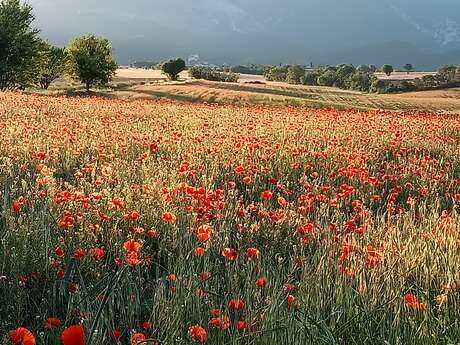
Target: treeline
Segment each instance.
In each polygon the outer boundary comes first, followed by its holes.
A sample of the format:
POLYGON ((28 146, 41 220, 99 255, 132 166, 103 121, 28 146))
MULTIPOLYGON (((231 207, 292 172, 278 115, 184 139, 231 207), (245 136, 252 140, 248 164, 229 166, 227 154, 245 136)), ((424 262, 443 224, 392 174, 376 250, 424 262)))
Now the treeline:
POLYGON ((203 79, 212 81, 229 82, 237 82, 239 78, 239 74, 232 72, 227 72, 216 68, 197 66, 192 66, 188 68, 190 77, 198 79, 203 79))
POLYGON ((363 65, 356 68, 350 64, 341 64, 336 66, 322 66, 315 68, 309 68, 299 65, 275 66, 266 70, 264 74, 265 78, 269 81, 277 81, 286 82, 292 84, 299 84, 317 86, 323 86, 336 87, 344 89, 356 90, 366 92, 374 92, 378 81, 374 74, 376 70, 375 66, 371 66, 363 65))

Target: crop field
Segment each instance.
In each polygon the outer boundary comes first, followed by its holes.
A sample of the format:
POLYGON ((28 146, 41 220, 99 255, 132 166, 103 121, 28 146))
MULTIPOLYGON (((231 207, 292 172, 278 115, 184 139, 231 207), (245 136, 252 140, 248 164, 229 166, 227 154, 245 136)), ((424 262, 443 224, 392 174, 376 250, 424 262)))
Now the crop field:
POLYGON ((460 193, 460 116, 449 114, 347 110, 221 104, 175 103, 165 100, 124 100, 95 97, 69 97, 0 93, 0 344, 54 345, 149 344, 217 344, 221 345, 314 344, 402 344, 457 344, 460 340, 460 246, 459 215, 460 193))

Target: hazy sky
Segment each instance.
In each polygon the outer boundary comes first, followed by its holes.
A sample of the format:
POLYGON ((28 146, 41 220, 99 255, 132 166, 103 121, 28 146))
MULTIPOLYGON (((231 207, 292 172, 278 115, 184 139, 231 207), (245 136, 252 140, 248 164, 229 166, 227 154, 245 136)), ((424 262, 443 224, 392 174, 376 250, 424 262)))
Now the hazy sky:
POLYGON ((36 25, 41 29, 44 36, 61 46, 76 35, 91 33, 107 36, 112 40, 118 57, 123 62, 141 59, 159 59, 174 55, 186 56, 199 53, 204 59, 255 62, 295 61, 307 59, 322 59, 331 55, 369 46, 394 44, 405 44, 417 55, 419 51, 435 54, 446 51, 460 49, 460 0, 236 0, 96 0, 28 0, 35 10, 37 20, 36 25))

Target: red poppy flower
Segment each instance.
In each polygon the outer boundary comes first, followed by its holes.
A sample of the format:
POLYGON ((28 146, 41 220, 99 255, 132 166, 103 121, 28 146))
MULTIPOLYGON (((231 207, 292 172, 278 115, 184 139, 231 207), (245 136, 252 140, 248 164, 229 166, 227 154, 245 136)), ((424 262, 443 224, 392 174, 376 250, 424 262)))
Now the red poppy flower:
POLYGON ((251 247, 246 250, 246 256, 249 258, 258 258, 260 254, 259 250, 257 248, 251 247))
POLYGON ((45 328, 47 329, 56 328, 54 327, 59 327, 61 324, 61 320, 57 318, 56 318, 51 317, 47 319, 45 323, 45 328))
POLYGON ((136 333, 132 335, 131 340, 131 345, 136 345, 140 343, 145 341, 146 339, 145 335, 141 333, 136 333))
POLYGON ((136 253, 140 251, 142 247, 142 245, 133 239, 126 241, 123 246, 124 249, 128 252, 136 252, 136 253))
POLYGON ((268 191, 262 191, 260 195, 262 199, 268 200, 272 199, 273 195, 273 193, 272 192, 267 190, 268 191))
POLYGON ((223 252, 222 250, 222 255, 228 259, 228 260, 233 262, 234 261, 236 260, 238 256, 238 252, 234 249, 230 248, 224 248, 223 252))
POLYGON ((197 247, 196 249, 195 247, 194 254, 195 256, 200 257, 204 255, 205 253, 205 249, 201 247, 197 247))
POLYGON ((162 220, 167 223, 175 223, 177 219, 175 215, 173 213, 169 212, 166 212, 162 214, 162 220))
POLYGON ((245 306, 245 302, 240 299, 231 299, 229 303, 229 309, 233 311, 238 310, 240 310, 238 311, 244 310, 245 306))
POLYGON ((15 330, 13 330, 9 332, 9 336, 11 341, 14 345, 35 345, 35 338, 32 333, 32 332, 25 328, 21 327, 20 327, 15 330))
POLYGON ((195 340, 202 343, 207 341, 208 340, 208 336, 206 330, 202 327, 198 325, 194 325, 189 328, 189 335, 195 340))
POLYGON ((84 345, 85 343, 85 334, 82 326, 78 325, 74 325, 67 328, 62 332, 61 336, 61 340, 63 344, 64 345, 84 345))

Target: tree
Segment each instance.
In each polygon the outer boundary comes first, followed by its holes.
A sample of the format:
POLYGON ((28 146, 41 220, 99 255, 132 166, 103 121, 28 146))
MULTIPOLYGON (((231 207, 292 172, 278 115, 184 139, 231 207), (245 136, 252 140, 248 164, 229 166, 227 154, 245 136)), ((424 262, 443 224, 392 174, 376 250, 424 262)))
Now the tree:
POLYGON ((288 66, 274 66, 268 69, 267 69, 264 75, 267 81, 276 81, 285 82, 287 78, 288 66))
POLYGON ((33 84, 37 81, 37 68, 39 67, 40 47, 41 40, 38 35, 40 31, 32 29, 31 25, 34 20, 31 5, 22 5, 19 0, 1 0, 0 5, 0 90, 4 91, 9 89, 12 90, 20 88, 24 88, 33 84))
POLYGON ((318 71, 314 70, 310 71, 307 71, 302 79, 302 84, 307 85, 315 86, 318 85, 317 82, 317 80, 320 74, 318 71))
POLYGON ((382 72, 386 74, 388 76, 390 76, 394 71, 393 66, 386 64, 382 66, 382 72))
POLYGON ((412 70, 413 72, 414 68, 413 65, 408 63, 409 64, 405 64, 403 67, 407 72, 408 75, 412 70))
POLYGON ((366 65, 361 65, 357 67, 357 71, 364 73, 370 73, 372 72, 370 66, 366 65))
POLYGON ((438 75, 444 82, 448 83, 452 82, 456 80, 457 68, 456 66, 452 65, 448 65, 441 67, 438 71, 438 75))
POLYGON ((177 59, 171 59, 163 63, 161 67, 162 72, 168 76, 170 80, 177 80, 178 78, 179 73, 185 70, 186 69, 186 65, 184 60, 180 58, 175 58, 177 59))
POLYGON ((377 67, 376 66, 371 64, 370 66, 369 64, 370 71, 371 73, 375 73, 377 71, 377 67))
POLYGON ((368 92, 370 90, 371 86, 377 78, 373 75, 369 73, 357 72, 352 75, 348 78, 347 85, 348 89, 360 91, 364 92, 368 92))
POLYGON ((68 57, 68 70, 71 77, 82 82, 85 86, 87 93, 90 89, 93 85, 105 85, 112 79, 118 66, 114 59, 110 42, 106 39, 92 35, 87 35, 75 39, 71 42, 66 50, 68 57))
POLYGON ((317 81, 318 85, 323 86, 333 86, 337 79, 337 76, 334 70, 328 69, 318 77, 317 81))
POLYGON ((286 81, 290 84, 300 84, 302 81, 302 77, 304 77, 305 73, 305 68, 299 65, 293 65, 289 67, 287 71, 286 81))
POLYGON ((63 75, 65 71, 66 57, 67 56, 64 48, 59 48, 51 45, 47 42, 43 42, 42 56, 41 61, 41 69, 39 84, 43 89, 47 89, 53 81, 63 75))

